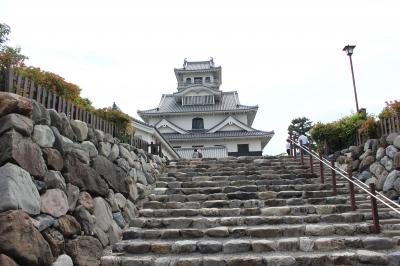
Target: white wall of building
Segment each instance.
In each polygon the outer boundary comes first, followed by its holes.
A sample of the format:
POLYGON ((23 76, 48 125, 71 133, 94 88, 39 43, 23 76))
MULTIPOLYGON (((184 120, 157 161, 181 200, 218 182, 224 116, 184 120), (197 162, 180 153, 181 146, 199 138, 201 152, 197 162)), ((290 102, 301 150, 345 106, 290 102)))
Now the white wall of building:
MULTIPOLYGON (((204 122, 204 125, 205 129, 209 129, 215 126, 223 121, 227 116, 228 115, 222 114, 213 114, 215 115, 210 114, 212 115, 186 115, 172 116, 166 117, 164 118, 176 125, 186 130, 191 130, 192 128, 192 119, 196 117, 198 117, 203 118, 204 122)), ((233 114, 235 115, 230 115, 232 116, 241 122, 245 124, 247 124, 247 115, 245 114, 233 114)), ((153 117, 149 119, 149 124, 154 125, 156 125, 160 120, 161 122, 162 118, 157 118, 153 117)), ((164 133, 173 133, 171 132, 161 132, 164 133)))
POLYGON ((174 147, 176 146, 180 146, 182 148, 192 148, 193 145, 202 145, 205 147, 211 147, 215 145, 222 145, 227 147, 228 152, 238 152, 237 145, 238 144, 249 144, 249 151, 261 151, 261 141, 262 140, 253 138, 254 139, 238 138, 234 138, 236 139, 226 140, 198 140, 194 143, 186 141, 171 141, 171 145, 174 147))

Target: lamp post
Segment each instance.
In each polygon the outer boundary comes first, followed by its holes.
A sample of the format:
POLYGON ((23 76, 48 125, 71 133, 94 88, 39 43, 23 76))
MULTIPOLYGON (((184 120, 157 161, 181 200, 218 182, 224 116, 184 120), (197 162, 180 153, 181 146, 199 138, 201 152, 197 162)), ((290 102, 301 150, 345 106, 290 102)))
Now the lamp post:
POLYGON ((356 105, 356 109, 358 113, 359 111, 357 95, 356 87, 355 82, 353 67, 352 58, 353 51, 356 46, 354 45, 348 45, 343 48, 343 51, 346 51, 348 56, 349 56, 351 69, 353 84, 355 99, 356 105))

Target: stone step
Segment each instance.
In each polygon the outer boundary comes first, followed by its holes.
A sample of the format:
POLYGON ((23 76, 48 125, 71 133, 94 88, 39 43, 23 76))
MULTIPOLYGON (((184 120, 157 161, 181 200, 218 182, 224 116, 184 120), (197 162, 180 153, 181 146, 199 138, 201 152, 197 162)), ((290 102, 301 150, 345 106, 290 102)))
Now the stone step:
MULTIPOLYGON (((231 193, 228 199, 228 194, 224 193, 202 194, 191 194, 187 195, 181 194, 171 194, 165 195, 163 190, 158 192, 161 194, 149 194, 149 200, 151 201, 168 202, 172 201, 183 202, 196 201, 200 202, 204 201, 223 200, 240 200, 244 201, 249 200, 279 200, 282 196, 281 200, 293 201, 296 202, 305 201, 310 204, 334 203, 338 203, 337 198, 340 202, 344 200, 342 203, 348 202, 349 196, 345 195, 331 196, 332 193, 327 195, 324 197, 319 197, 303 199, 300 194, 302 192, 295 191, 294 194, 286 192, 281 192, 279 193, 271 191, 259 192, 252 193, 244 192, 239 192, 231 193), (294 197, 294 195, 298 195, 298 197, 294 197)), ((356 201, 366 199, 367 195, 360 194, 355 196, 356 201)), ((152 191, 158 193, 157 188, 152 191)))
MULTIPOLYGON (((288 195, 284 198, 292 197, 315 198, 330 196, 332 195, 332 190, 290 190, 280 189, 280 186, 275 187, 273 186, 261 186, 249 185, 247 186, 243 186, 235 187, 231 186, 219 187, 208 187, 186 188, 156 188, 155 191, 157 191, 161 194, 182 194, 186 195, 195 194, 208 194, 225 193, 229 199, 251 199, 258 198, 257 195, 258 192, 272 191, 280 191, 280 195, 288 195)), ((337 188, 337 195, 349 194, 348 188, 337 188)))
POLYGON ((356 235, 354 236, 313 237, 290 237, 273 239, 269 240, 265 239, 255 239, 244 237, 237 239, 225 239, 221 238, 209 239, 199 239, 187 238, 184 240, 148 240, 144 241, 140 240, 123 240, 113 245, 112 250, 117 253, 123 252, 131 254, 213 254, 223 253, 228 254, 238 254, 248 252, 258 253, 259 252, 273 252, 278 251, 282 252, 305 251, 336 251, 350 249, 382 250, 395 248, 397 245, 397 241, 389 237, 356 235))
POLYGON ((313 214, 306 216, 297 216, 293 215, 279 216, 249 216, 205 217, 179 217, 175 218, 169 217, 156 218, 148 217, 143 217, 135 218, 131 221, 130 226, 150 229, 163 228, 172 229, 203 228, 210 228, 224 226, 244 226, 267 225, 296 224, 316 224, 321 222, 324 223, 353 223, 365 221, 364 214, 360 213, 347 212, 349 213, 324 214, 326 215, 313 214))
MULTIPOLYGON (((254 208, 273 207, 291 205, 309 205, 309 199, 295 198, 283 199, 279 199, 275 198, 264 200, 255 199, 247 200, 209 200, 201 201, 196 199, 197 194, 190 198, 194 201, 189 201, 185 202, 157 200, 145 202, 142 203, 142 208, 147 209, 188 209, 211 208, 254 208)), ((349 200, 345 197, 328 197, 326 198, 319 198, 322 200, 318 202, 314 200, 313 203, 315 205, 334 204, 346 204, 349 200)), ((199 194, 199 198, 203 200, 203 195, 199 194)), ((208 197, 204 195, 206 198, 208 197)))
POLYGON ((180 239, 203 238, 240 238, 245 237, 269 239, 273 238, 286 237, 320 236, 333 236, 331 235, 349 236, 357 234, 370 234, 372 229, 372 223, 321 223, 319 224, 297 225, 285 225, 287 224, 279 225, 249 226, 231 226, 217 227, 202 229, 146 229, 131 227, 123 232, 123 240, 144 239, 180 239))
POLYGON ((251 208, 210 208, 188 209, 143 209, 139 210, 139 215, 145 217, 192 217, 196 216, 213 217, 238 216, 253 216, 257 215, 272 216, 301 215, 318 214, 324 214, 341 213, 350 211, 351 207, 346 204, 339 204, 337 205, 316 205, 284 206, 277 207, 251 208))
MULTIPOLYGON (((200 181, 182 182, 178 181, 166 182, 156 182, 155 186, 158 188, 167 188, 171 189, 180 188, 196 188, 219 187, 223 187, 228 188, 234 191, 241 190, 241 187, 245 186, 250 187, 254 186, 255 187, 262 188, 262 190, 274 190, 272 191, 285 190, 332 190, 332 184, 321 184, 312 182, 312 183, 307 182, 307 183, 298 181, 289 183, 284 180, 280 179, 278 180, 246 180, 224 181, 200 181)), ((337 184, 337 188, 342 188, 347 187, 347 184, 342 182, 337 184)))
POLYGON ((255 181, 262 180, 268 180, 266 184, 274 184, 274 182, 283 181, 287 181, 293 183, 314 183, 319 180, 316 175, 305 173, 301 174, 285 173, 276 174, 268 173, 253 175, 240 175, 235 172, 234 174, 221 176, 219 175, 192 175, 188 176, 184 173, 177 174, 173 175, 170 174, 166 179, 160 179, 160 181, 167 180, 169 183, 171 179, 172 180, 182 182, 188 182, 211 181, 232 181, 251 180, 255 181))
POLYGON ((217 254, 192 256, 176 255, 159 256, 139 255, 128 255, 123 257, 116 255, 111 255, 102 257, 101 262, 101 266, 130 266, 134 265, 149 266, 165 266, 169 265, 190 266, 267 266, 273 265, 278 266, 323 265, 325 266, 336 265, 356 265, 360 266, 383 265, 397 266, 400 259, 399 252, 394 250, 387 252, 378 252, 361 249, 350 249, 345 251, 329 252, 298 252, 282 253, 284 252, 275 253, 271 252, 267 253, 244 253, 240 255, 221 255, 217 254))

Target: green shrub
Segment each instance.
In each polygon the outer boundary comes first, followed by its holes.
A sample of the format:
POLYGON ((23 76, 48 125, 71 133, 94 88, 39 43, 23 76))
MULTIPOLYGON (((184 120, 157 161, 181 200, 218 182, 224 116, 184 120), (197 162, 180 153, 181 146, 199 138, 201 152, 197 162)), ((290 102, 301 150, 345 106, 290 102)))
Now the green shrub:
POLYGON ((344 117, 336 121, 331 122, 326 124, 319 122, 314 125, 310 132, 312 138, 317 144, 319 149, 327 153, 337 151, 347 147, 353 144, 355 134, 357 133, 363 121, 367 120, 366 114, 362 113, 356 113, 344 117))

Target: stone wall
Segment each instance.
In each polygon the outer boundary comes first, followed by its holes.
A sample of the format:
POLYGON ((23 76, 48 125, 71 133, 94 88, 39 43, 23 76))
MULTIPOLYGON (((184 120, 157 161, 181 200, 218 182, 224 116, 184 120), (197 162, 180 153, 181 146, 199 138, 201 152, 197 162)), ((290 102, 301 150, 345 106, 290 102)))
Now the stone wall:
POLYGON ((36 102, 14 94, 0 92, 0 265, 42 265, 99 265, 99 260, 104 248, 120 240, 122 231, 137 214, 137 208, 148 193, 152 185, 163 170, 165 161, 157 156, 147 154, 143 151, 127 144, 121 143, 110 135, 98 130, 94 130, 81 121, 70 121, 64 113, 59 114, 54 110, 48 110, 36 102))
POLYGON ((400 133, 393 133, 380 139, 370 139, 362 146, 352 146, 335 154, 336 160, 336 165, 346 171, 350 166, 354 172, 352 176, 356 176, 360 180, 367 184, 374 183, 378 191, 383 191, 385 195, 394 200, 399 200, 400 194, 400 133))

